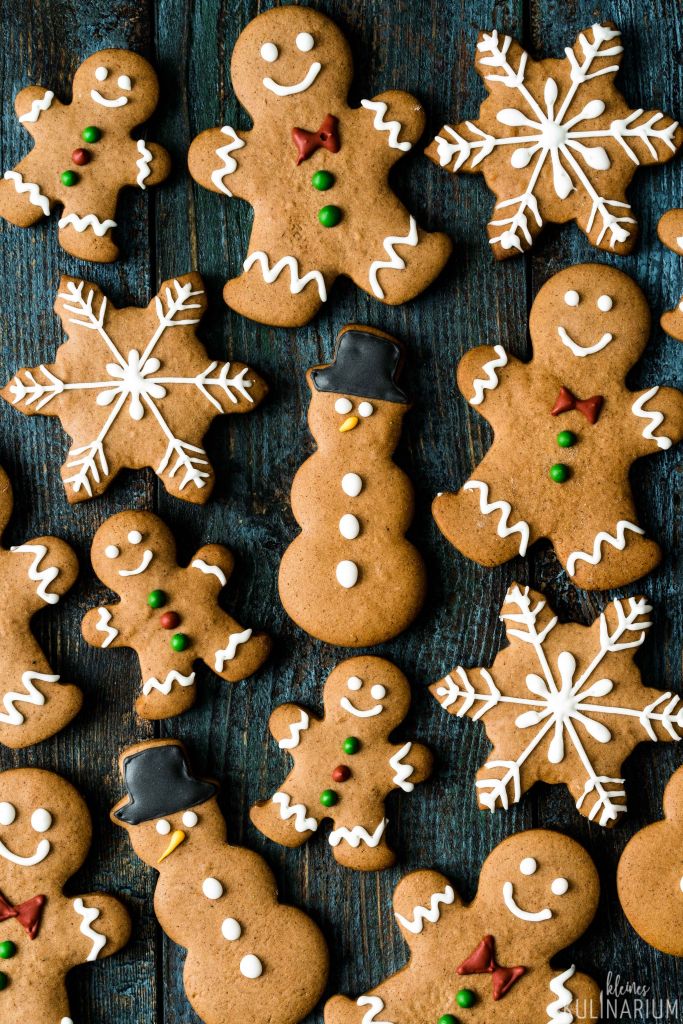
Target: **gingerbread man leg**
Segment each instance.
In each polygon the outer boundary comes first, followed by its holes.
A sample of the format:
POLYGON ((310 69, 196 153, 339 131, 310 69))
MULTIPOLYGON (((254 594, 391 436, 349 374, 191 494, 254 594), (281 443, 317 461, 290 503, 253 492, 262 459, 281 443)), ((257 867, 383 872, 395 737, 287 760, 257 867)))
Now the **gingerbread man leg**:
POLYGON ((6 658, 0 659, 0 743, 14 749, 22 748, 42 741, 67 724, 80 710, 82 703, 82 693, 75 685, 59 683, 59 676, 52 671, 39 646, 32 637, 24 636, 22 640, 22 654, 21 665, 6 658))
POLYGON ((617 588, 645 575, 657 566, 661 559, 661 550, 657 544, 644 536, 644 530, 638 525, 634 507, 631 502, 622 498, 620 503, 606 504, 609 519, 604 522, 597 520, 588 509, 584 518, 577 515, 570 539, 555 538, 555 549, 558 559, 565 567, 570 578, 574 584, 587 590, 617 588))
POLYGON ((65 204, 58 223, 59 227, 58 240, 63 249, 74 257, 103 263, 112 262, 117 258, 119 251, 112 237, 112 230, 117 226, 115 221, 116 207, 116 198, 110 198, 108 207, 106 197, 100 197, 97 213, 74 209, 65 204))
POLYGON ((207 648, 203 653, 204 659, 218 676, 229 682, 236 682, 247 678, 255 673, 268 658, 271 648, 270 638, 264 633, 255 633, 249 628, 243 628, 228 615, 223 614, 205 643, 207 648))
POLYGON ((138 650, 142 679, 142 694, 137 698, 135 706, 138 714, 142 719, 157 720, 183 713, 195 704, 196 696, 195 673, 192 665, 197 655, 188 651, 184 657, 176 652, 162 663, 158 651, 154 651, 150 657, 144 650, 138 650))
MULTIPOLYGON (((409 301, 422 292, 432 281, 445 264, 452 250, 450 239, 444 233, 429 233, 418 227, 415 219, 400 203, 389 202, 383 214, 377 214, 385 223, 394 225, 395 230, 388 231, 386 237, 380 241, 375 237, 363 239, 362 248, 365 258, 355 257, 344 270, 359 287, 385 303, 393 305, 409 301)), ((373 201, 373 211, 380 205, 373 201)))
POLYGON ((51 208, 50 200, 35 183, 39 171, 33 172, 35 162, 30 155, 20 162, 13 170, 5 172, 4 179, 0 179, 0 217, 19 227, 27 227, 36 223, 45 216, 49 216, 51 208))
POLYGON ((251 809, 250 816, 253 823, 261 832, 273 841, 290 848, 295 848, 304 844, 318 828, 320 819, 315 816, 316 810, 296 801, 288 794, 297 791, 297 784, 291 785, 289 776, 270 800, 257 802, 251 809))
POLYGON ((329 840, 333 854, 338 863, 355 870, 370 871, 379 871, 391 866, 396 862, 396 856, 386 842, 386 832, 387 820, 380 814, 378 820, 361 824, 357 822, 340 823, 339 816, 335 818, 334 827, 329 836, 329 840))

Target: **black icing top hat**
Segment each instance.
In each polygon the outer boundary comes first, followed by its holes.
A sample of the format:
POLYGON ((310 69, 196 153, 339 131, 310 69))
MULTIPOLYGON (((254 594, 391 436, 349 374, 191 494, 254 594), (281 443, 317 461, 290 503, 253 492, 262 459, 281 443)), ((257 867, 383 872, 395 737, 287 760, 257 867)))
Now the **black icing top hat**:
POLYGON ((145 748, 126 758, 123 765, 124 783, 130 798, 129 802, 115 812, 115 817, 128 824, 136 825, 185 810, 202 803, 214 796, 218 788, 215 784, 196 779, 191 773, 183 747, 175 744, 165 744, 145 748))
POLYGON ((334 362, 313 370, 311 374, 316 391, 332 392, 404 404, 408 402, 407 396, 397 387, 396 380, 400 371, 403 358, 402 348, 396 340, 388 336, 353 327, 343 331, 338 337, 334 362))

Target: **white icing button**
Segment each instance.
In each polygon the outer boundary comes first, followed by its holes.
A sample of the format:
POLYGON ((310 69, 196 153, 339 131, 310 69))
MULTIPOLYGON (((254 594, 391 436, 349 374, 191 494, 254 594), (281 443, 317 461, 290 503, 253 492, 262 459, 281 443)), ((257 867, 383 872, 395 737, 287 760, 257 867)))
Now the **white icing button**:
POLYGON ((10 802, 0 802, 0 825, 4 826, 8 826, 12 824, 16 817, 16 809, 10 802))
POLYGON ((271 63, 278 59, 279 53, 277 46, 271 42, 267 42, 262 45, 260 52, 262 59, 268 62, 271 63))
POLYGON ((128 540, 130 544, 136 545, 142 542, 142 534, 138 531, 135 530, 128 533, 128 540))
POLYGON ((242 931, 240 924, 236 919, 228 917, 224 920, 221 927, 222 934, 227 941, 235 941, 240 938, 242 931))
POLYGON ((60 1024, 74 1024, 72 1018, 65 1017, 61 1020, 60 1024))
POLYGON ((164 836, 169 834, 171 830, 171 825, 166 819, 162 819, 157 822, 156 826, 156 830, 160 835, 164 836))
POLYGON ((352 411, 353 406, 352 402, 347 398, 341 397, 336 400, 335 405, 335 411, 340 414, 347 414, 352 411))
POLYGON ((220 881, 214 877, 208 877, 203 881, 202 888, 203 894, 207 899, 214 900, 220 899, 222 897, 224 890, 220 881))
POLYGON ((114 559, 118 557, 120 553, 120 551, 118 547, 114 545, 110 545, 105 548, 104 553, 106 557, 110 559, 114 559))
POLYGON ((529 857, 522 860, 520 864, 520 872, 524 875, 528 876, 532 875, 536 872, 538 864, 534 858, 529 857))
POLYGON ((362 478, 356 473, 351 472, 345 474, 342 479, 341 485, 344 493, 351 497, 355 497, 360 494, 363 486, 362 478))
POLYGON ((107 68, 103 66, 99 66, 95 72, 95 76, 97 80, 101 82, 105 80, 108 76, 108 72, 107 68))
POLYGON ((569 884, 567 879, 562 877, 558 877, 551 883, 551 891, 556 895, 560 896, 566 894, 569 888, 569 884))
POLYGON ((601 295, 597 301, 597 305, 600 311, 607 312, 611 310, 613 306, 613 301, 611 297, 607 295, 601 295))
POLYGON ((309 32, 300 32, 296 38, 296 45, 299 50, 303 52, 308 52, 313 49, 315 42, 314 38, 309 32))
POLYGON ((361 689, 363 684, 361 679, 356 676, 350 676, 347 682, 347 686, 349 690, 353 691, 357 691, 361 689))
POLYGON ((197 814, 193 811, 189 810, 184 813, 182 817, 182 822, 186 827, 191 828, 195 826, 198 822, 198 818, 197 814))
POLYGON ((371 691, 371 695, 374 699, 379 700, 386 696, 386 691, 385 687, 379 684, 377 684, 372 686, 371 691))
POLYGON ((53 820, 51 814, 43 808, 38 808, 33 813, 31 819, 31 825, 34 831, 41 833, 45 832, 50 829, 53 820))
POLYGON ((360 403, 358 407, 358 412, 362 417, 366 418, 372 415, 374 411, 374 408, 370 402, 365 401, 360 403))
POLYGON ((570 290, 565 293, 564 298, 565 303, 569 306, 574 307, 578 306, 580 302, 580 297, 578 292, 574 290, 570 290))
POLYGON ((346 539, 352 540, 358 537, 360 530, 360 525, 359 521, 355 515, 349 513, 342 516, 339 523, 339 530, 341 535, 346 539))
POLYGON ((349 560, 343 560, 336 566, 336 577, 339 584, 346 589, 350 589, 357 583, 358 577, 358 568, 356 564, 349 560))
POLYGON ((130 77, 126 75, 120 75, 117 81, 118 87, 126 91, 130 91, 132 89, 132 85, 130 77))
POLYGON ((246 978, 255 979, 261 976, 263 972, 263 966, 260 960, 253 954, 248 954, 240 961, 240 971, 246 978))

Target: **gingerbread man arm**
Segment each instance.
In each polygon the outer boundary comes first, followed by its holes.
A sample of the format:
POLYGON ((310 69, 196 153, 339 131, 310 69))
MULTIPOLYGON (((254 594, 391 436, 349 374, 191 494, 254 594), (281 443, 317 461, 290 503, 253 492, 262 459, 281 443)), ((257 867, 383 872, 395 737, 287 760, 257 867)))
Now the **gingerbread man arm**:
POLYGON ((70 967, 86 962, 107 957, 115 953, 127 944, 131 931, 131 922, 127 911, 119 900, 109 895, 101 893, 92 893, 75 897, 71 901, 73 912, 73 940, 70 967))
POLYGON ((234 557, 230 550, 220 544, 205 545, 196 552, 192 559, 188 568, 195 573, 201 573, 206 577, 204 586, 207 591, 213 591, 215 596, 226 585, 232 574, 234 567, 234 557))
POLYGON ((310 726, 312 716, 304 709, 294 703, 286 703, 275 709, 269 718, 269 729, 273 737, 278 743, 280 748, 289 752, 302 743, 305 737, 302 735, 310 726))
POLYGON ((192 141, 188 155, 188 164, 191 176, 201 185, 210 190, 227 196, 248 199, 250 194, 247 148, 250 131, 236 131, 228 124, 219 129, 215 128, 204 131, 192 141))
POLYGON ((81 628, 83 637, 90 645, 101 648, 130 646, 130 640, 121 623, 116 617, 116 613, 120 608, 120 604, 99 606, 87 612, 82 621, 81 628))
POLYGON ((509 355, 500 344, 495 346, 480 346, 466 353, 458 365, 457 376, 458 387, 470 405, 486 419, 490 422, 492 413, 500 406, 509 407, 510 395, 502 390, 511 382, 525 375, 526 364, 509 355))
POLYGON ((429 932, 446 915, 451 914, 462 905, 460 898, 448 879, 437 871, 416 871, 405 876, 399 883, 394 893, 393 906, 396 922, 405 940, 411 948, 419 941, 419 937, 429 932))
POLYGON ((63 104, 54 98, 54 93, 41 86, 34 85, 22 89, 15 98, 14 107, 19 121, 32 137, 36 138, 40 132, 41 127, 54 122, 55 113, 64 109, 63 104), (49 110, 51 114, 45 114, 49 110))
POLYGON ((666 819, 673 820, 679 823, 683 828, 683 818, 681 814, 681 809, 683 806, 683 767, 675 772, 667 784, 664 792, 663 801, 663 810, 666 819))
POLYGON ((391 151, 396 151, 395 158, 399 159, 401 155, 411 149, 423 133, 426 119, 424 109, 417 99, 407 92, 395 90, 390 90, 371 99, 361 101, 362 107, 373 115, 373 126, 383 143, 391 151))
POLYGON ((170 172, 171 163, 169 153, 159 144, 140 139, 126 141, 127 150, 128 174, 125 184, 132 186, 137 186, 144 190, 148 187, 156 185, 164 181, 170 172))
POLYGON ((406 792, 411 792, 414 786, 426 780, 431 773, 433 762, 431 751, 424 745, 419 743, 406 742, 392 746, 392 755, 388 761, 393 774, 393 784, 395 788, 399 788, 406 792))
POLYGON ((635 445, 635 458, 651 454, 658 449, 666 450, 683 438, 683 393, 674 388, 656 387, 634 393, 631 398, 631 411, 634 417, 630 424, 636 431, 635 445))
POLYGON ((64 541, 53 537, 39 537, 14 546, 10 550, 9 557, 22 561, 28 580, 24 600, 30 614, 48 604, 53 605, 71 588, 78 574, 78 563, 75 553, 64 541))

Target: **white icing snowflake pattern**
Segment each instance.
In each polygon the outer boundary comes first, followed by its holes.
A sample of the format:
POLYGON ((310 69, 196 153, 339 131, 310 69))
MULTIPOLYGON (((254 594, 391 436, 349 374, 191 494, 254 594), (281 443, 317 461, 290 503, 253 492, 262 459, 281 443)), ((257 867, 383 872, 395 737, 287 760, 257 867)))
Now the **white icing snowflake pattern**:
MULTIPOLYGON (((647 617, 652 609, 644 598, 617 599, 600 615, 596 629, 575 624, 560 625, 542 596, 513 584, 507 595, 501 616, 511 645, 498 655, 504 664, 467 671, 460 666, 431 688, 432 695, 452 714, 491 721, 494 750, 476 782, 480 805, 493 811, 497 806, 507 810, 538 777, 557 782, 557 769, 564 765, 563 780, 575 791, 577 810, 603 826, 613 824, 626 809, 624 779, 601 774, 597 765, 600 747, 616 743, 619 765, 641 740, 680 740, 683 736, 683 705, 680 696, 643 687, 632 661, 634 650, 641 646, 652 623, 647 617), (581 638, 579 631, 589 629, 597 636, 597 651, 585 667, 579 668, 582 659, 564 647, 581 638), (539 672, 528 672, 529 656, 530 646, 539 672), (629 725, 631 720, 642 726, 643 734, 639 739, 629 725), (515 675, 514 667, 517 658, 523 667, 523 680, 515 675), (598 671, 609 655, 609 678, 598 671), (472 682, 472 671, 478 671, 479 681, 472 682), (544 762, 556 769, 546 774, 544 762)), ((604 757, 613 764, 616 756, 609 750, 604 757)))
POLYGON ((495 170, 496 187, 510 179, 510 195, 500 197, 495 209, 499 214, 489 224, 489 240, 499 257, 517 254, 530 246, 546 220, 567 221, 565 206, 571 203, 571 212, 593 244, 604 249, 628 252, 635 238, 631 225, 636 223, 624 192, 638 164, 665 162, 679 148, 678 124, 660 111, 630 110, 613 83, 623 49, 619 42, 621 32, 607 25, 595 24, 580 34, 573 48, 565 48, 566 60, 530 61, 527 53, 509 36, 500 37, 497 31, 482 34, 478 43, 478 68, 492 97, 482 106, 479 120, 444 127, 428 151, 432 159, 452 171, 495 170), (599 183, 600 175, 617 166, 618 193, 603 197, 599 183), (492 107, 503 134, 491 134, 487 104, 492 107), (553 216, 549 206, 560 200, 563 216, 553 216), (516 191, 522 170, 529 170, 521 193, 516 191), (512 104, 500 107, 501 99, 512 104))

